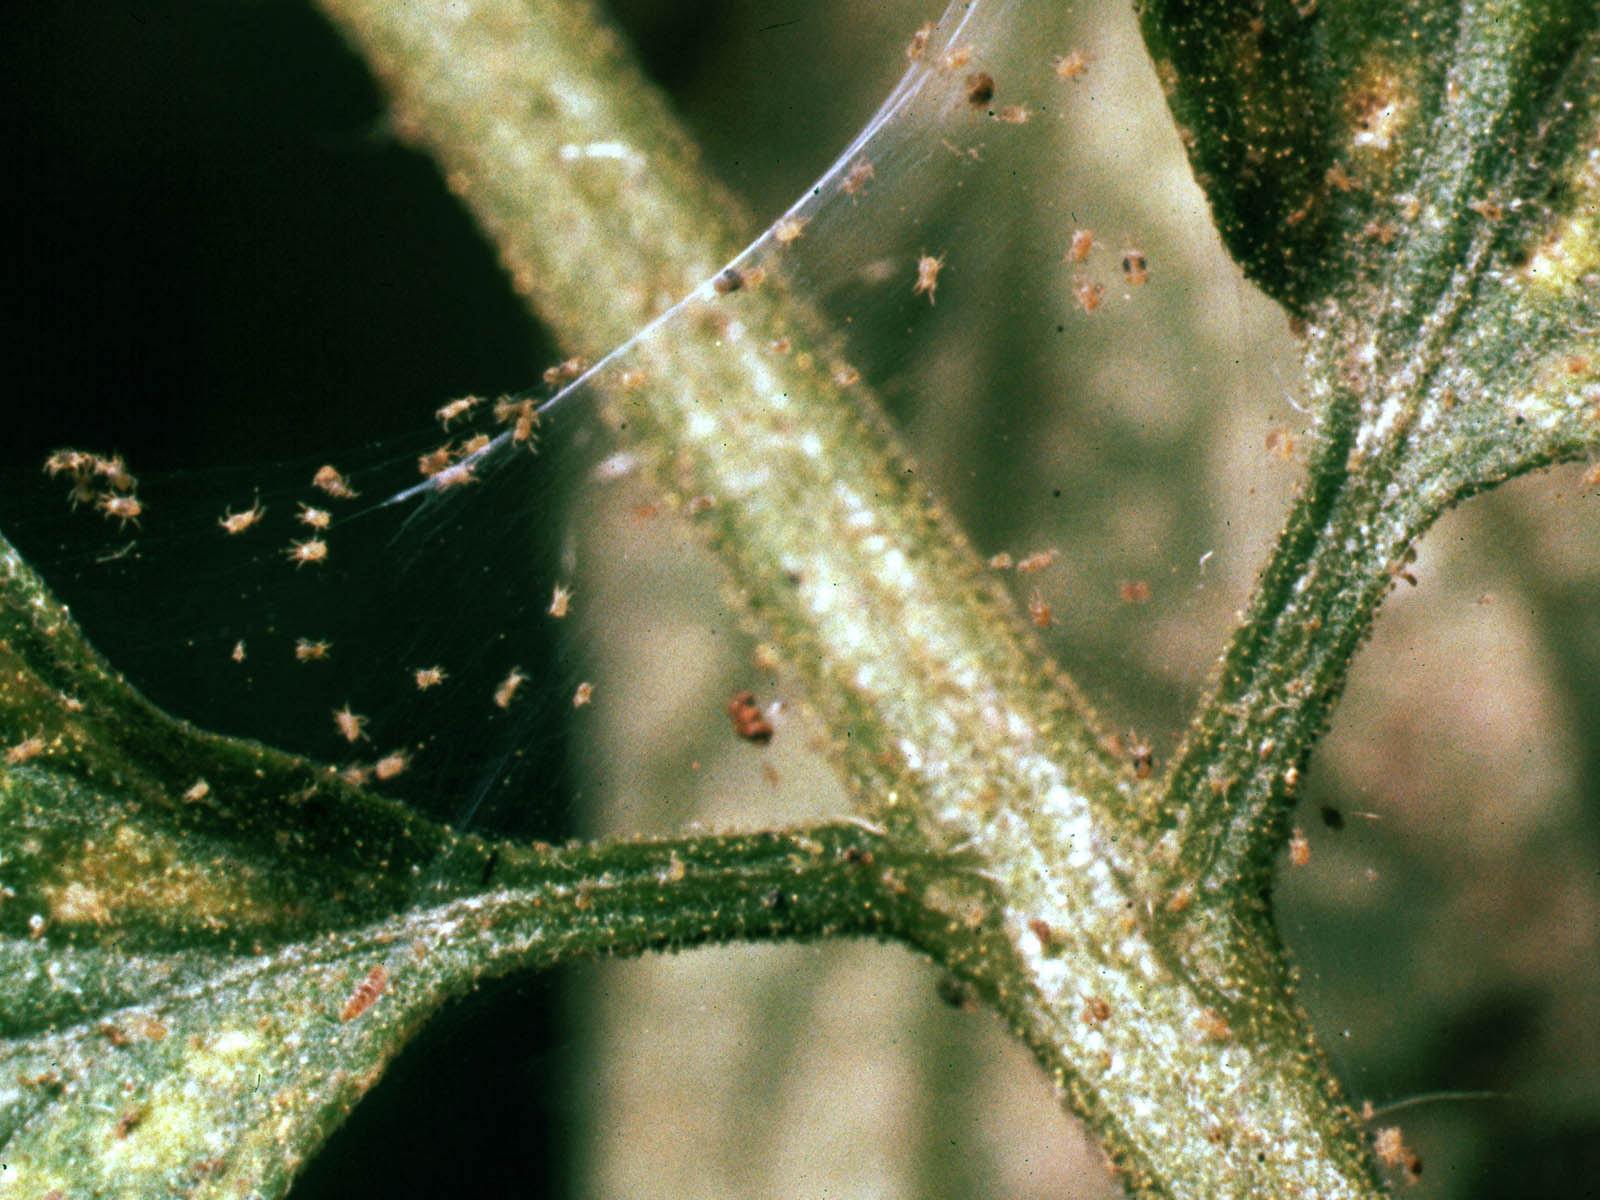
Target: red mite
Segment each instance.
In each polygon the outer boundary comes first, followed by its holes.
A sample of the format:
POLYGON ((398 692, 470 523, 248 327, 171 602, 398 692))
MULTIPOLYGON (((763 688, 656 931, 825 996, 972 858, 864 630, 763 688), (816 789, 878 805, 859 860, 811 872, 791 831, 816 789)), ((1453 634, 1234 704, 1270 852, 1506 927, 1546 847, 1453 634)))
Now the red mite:
POLYGON ((340 1020, 347 1022, 358 1018, 374 1005, 386 988, 388 980, 388 973, 385 966, 381 964, 372 969, 346 1002, 340 1012, 340 1020))
POLYGON ((769 742, 774 733, 773 727, 763 716, 750 691, 739 691, 728 702, 728 711, 736 733, 742 738, 760 744, 769 742))

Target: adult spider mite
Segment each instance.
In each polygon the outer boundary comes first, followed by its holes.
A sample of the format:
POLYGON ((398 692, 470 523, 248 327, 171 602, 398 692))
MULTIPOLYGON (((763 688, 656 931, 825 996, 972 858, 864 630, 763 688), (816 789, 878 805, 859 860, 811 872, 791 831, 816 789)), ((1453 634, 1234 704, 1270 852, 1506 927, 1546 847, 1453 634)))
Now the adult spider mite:
POLYGON ((503 709, 509 708, 519 687, 529 678, 514 666, 505 678, 497 687, 494 694, 494 704, 503 709))
POLYGON ((293 542, 284 552, 295 564, 297 568, 309 564, 320 564, 326 560, 328 553, 327 543, 319 538, 312 538, 304 541, 293 542))
POLYGON ((449 442, 417 457, 418 473, 429 478, 436 476, 450 466, 454 459, 455 447, 454 442, 449 442))
POLYGON ((342 709, 333 711, 333 717, 338 731, 346 740, 352 744, 367 737, 364 728, 369 718, 351 711, 347 703, 342 709))
POLYGON ((859 159, 849 169, 840 185, 842 190, 848 194, 854 196, 870 181, 875 178, 875 171, 872 163, 864 159, 859 159))
POLYGON ((1292 830, 1289 842, 1290 859, 1293 865, 1297 867, 1305 867, 1311 862, 1311 846, 1303 830, 1297 827, 1292 830))
POLYGON ((1137 249, 1130 248, 1124 251, 1121 260, 1121 266, 1124 277, 1130 285, 1139 286, 1147 282, 1149 277, 1146 257, 1143 252, 1137 249))
POLYGON ((1094 240, 1092 231, 1080 228, 1073 231, 1068 252, 1068 260, 1074 263, 1081 263, 1086 260, 1093 247, 1094 240))
POLYGON ((440 685, 448 677, 446 671, 438 665, 432 667, 415 669, 412 673, 417 690, 422 691, 440 685))
POLYGON ((545 370, 542 376, 544 383, 553 390, 558 390, 579 377, 589 368, 589 362, 585 357, 575 356, 545 370))
POLYGON ((1052 60, 1052 65, 1059 79, 1064 80, 1081 78, 1088 70, 1093 59, 1074 47, 1064 55, 1058 56, 1052 60))
POLYGON ((444 429, 448 430, 451 423, 458 418, 466 415, 481 402, 481 398, 476 396, 466 396, 448 402, 436 410, 435 415, 444 429))
POLYGON ((1036 627, 1043 628, 1051 626, 1053 622, 1051 608, 1039 590, 1035 590, 1028 599, 1028 609, 1032 622, 1036 627))
POLYGON ((772 229, 774 238, 780 246, 787 246, 802 237, 805 226, 809 223, 810 217, 785 216, 777 221, 772 229))
POLYGON ((563 618, 568 614, 571 596, 571 589, 557 583, 553 590, 552 599, 548 609, 549 616, 559 619, 563 618))
POLYGON ((927 22, 917 28, 906 48, 906 56, 909 61, 916 62, 922 58, 926 50, 930 38, 935 29, 935 23, 927 22))
POLYGON ((912 290, 914 295, 927 294, 931 306, 935 303, 935 295, 939 274, 945 263, 945 255, 936 256, 922 254, 917 261, 917 278, 912 290))
POLYGON ((353 499, 359 494, 352 489, 344 476, 332 465, 325 465, 317 470, 312 481, 312 485, 335 499, 353 499))
POLYGON ((300 501, 296 520, 310 528, 321 530, 327 528, 331 522, 331 514, 326 510, 310 506, 300 501))
POLYGON ((1153 749, 1148 740, 1130 731, 1127 743, 1127 753, 1136 778, 1141 780, 1149 778, 1154 768, 1154 756, 1153 749))
POLYGON ((299 638, 296 643, 294 653, 298 661, 320 661, 326 658, 331 649, 331 643, 324 640, 315 641, 305 638, 299 638))
POLYGON ((119 519, 119 528, 124 528, 130 520, 137 526, 144 506, 135 496, 106 494, 98 497, 97 506, 109 518, 113 517, 119 519))
POLYGON ((433 486, 439 490, 480 482, 473 471, 474 465, 471 461, 461 461, 439 471, 431 476, 433 486))
POLYGON ((405 751, 395 751, 379 759, 373 766, 373 774, 378 780, 383 781, 393 778, 404 772, 409 767, 410 757, 405 751))
POLYGON ((585 681, 578 684, 574 693, 572 702, 574 708, 583 707, 591 703, 594 687, 591 682, 585 681))
POLYGON ((92 455, 86 452, 72 449, 62 449, 51 453, 46 459, 43 470, 53 477, 65 471, 76 473, 87 473, 91 467, 94 460, 92 455))
POLYGON ((243 532, 257 523, 266 511, 257 498, 251 508, 238 513, 227 510, 219 520, 220 525, 228 535, 235 535, 243 532))

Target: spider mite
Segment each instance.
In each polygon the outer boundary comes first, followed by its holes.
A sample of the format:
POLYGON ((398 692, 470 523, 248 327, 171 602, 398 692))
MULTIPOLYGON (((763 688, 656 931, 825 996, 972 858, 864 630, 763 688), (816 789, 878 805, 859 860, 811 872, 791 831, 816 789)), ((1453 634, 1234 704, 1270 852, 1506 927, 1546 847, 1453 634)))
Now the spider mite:
POLYGON ((1093 248, 1094 240, 1092 231, 1085 229, 1077 229, 1072 232, 1067 258, 1069 262, 1080 263, 1085 261, 1093 248))
POLYGON ((454 453, 454 443, 450 442, 436 448, 418 457, 417 464, 419 473, 426 477, 433 478, 452 464, 454 453))
POLYGON ((1402 1130, 1398 1127, 1386 1127, 1375 1132, 1373 1136, 1373 1149, 1380 1162, 1389 1167, 1400 1169, 1408 1182, 1416 1183, 1422 1172, 1422 1159, 1404 1143, 1402 1130))
POLYGON ((593 692, 593 683, 584 680, 578 684, 575 690, 572 702, 574 708, 581 708, 591 703, 593 692))
POLYGON ((870 181, 875 178, 875 171, 873 165, 865 159, 859 159, 848 170, 840 186, 845 193, 854 196, 870 181))
POLYGON ((300 661, 319 661, 325 659, 331 649, 331 643, 327 641, 314 641, 304 638, 298 638, 294 650, 296 659, 300 661))
POLYGON ((927 22, 917 28, 906 48, 905 54, 908 60, 912 62, 919 61, 924 55, 930 38, 935 29, 934 22, 927 22))
POLYGON ((1292 832, 1289 844, 1291 862, 1296 867, 1306 867, 1311 861, 1311 846, 1303 830, 1295 827, 1292 832))
POLYGON ((467 461, 461 461, 443 469, 430 477, 435 488, 439 490, 480 482, 473 471, 474 463, 467 461))
POLYGON ((331 514, 327 510, 313 507, 308 505, 303 502, 299 502, 299 511, 296 515, 296 520, 309 528, 320 530, 328 528, 331 522, 331 514))
POLYGON ((730 698, 727 709, 735 731, 739 737, 757 744, 765 744, 773 738, 774 728, 764 717, 756 703, 752 692, 745 690, 736 693, 730 698))
POLYGON ((1086 313, 1092 313, 1100 307, 1104 297, 1104 286, 1097 282, 1081 279, 1075 282, 1073 291, 1075 303, 1086 313))
POLYGON ((497 687, 494 694, 494 702, 498 707, 505 709, 509 708, 519 687, 529 678, 514 666, 505 678, 497 687))
POLYGON ((568 613, 572 593, 570 588, 557 584, 553 588, 552 599, 547 611, 551 617, 559 619, 566 617, 568 613))
POLYGON ((581 356, 575 356, 545 370, 542 376, 544 383, 549 387, 557 390, 581 376, 588 369, 589 361, 581 356))
POLYGON ((70 449, 62 449, 51 453, 46 459, 43 470, 53 477, 63 472, 84 473, 89 470, 93 462, 93 456, 86 452, 70 449))
POLYGON ((335 499, 352 499, 359 495, 350 486, 346 478, 332 465, 325 465, 317 470, 312 481, 312 485, 335 499))
POLYGON ((337 730, 346 740, 352 744, 367 737, 364 728, 368 721, 367 717, 352 712, 347 703, 342 709, 333 711, 333 716, 337 730))
POLYGON ((130 520, 137 526, 143 509, 142 503, 135 496, 106 494, 99 497, 97 507, 109 518, 119 519, 119 528, 124 528, 130 520))
POLYGON ((376 778, 381 781, 388 780, 402 773, 410 766, 410 756, 402 751, 395 751, 378 760, 373 767, 373 772, 376 778))
POLYGON ((959 70, 968 64, 972 58, 972 51, 970 47, 964 47, 947 51, 939 60, 939 64, 943 69, 951 71, 959 70))
POLYGON ((1152 774, 1154 766, 1153 749, 1148 740, 1130 731, 1127 737, 1127 753, 1137 779, 1146 779, 1152 774))
POLYGON ((372 968, 341 1008, 339 1016, 341 1021, 346 1022, 359 1018, 374 1005, 386 989, 389 977, 386 967, 381 964, 372 968))
POLYGON ((787 246, 803 236, 804 229, 811 219, 806 217, 786 216, 777 221, 772 229, 774 238, 780 246, 787 246))
POLYGON ((1031 574, 1049 567, 1058 559, 1060 553, 1056 548, 1031 552, 1016 563, 1015 568, 1021 574, 1031 574))
POLYGON ((39 735, 33 735, 10 747, 7 752, 5 761, 10 765, 20 765, 29 761, 43 753, 45 748, 45 742, 43 737, 39 735))
POLYGON ((936 256, 922 254, 917 261, 917 278, 912 290, 914 295, 927 294, 931 307, 934 303, 939 273, 944 268, 945 255, 936 256))
POLYGON ((443 428, 447 430, 453 421, 466 415, 481 402, 481 398, 474 396, 465 396, 448 402, 436 410, 435 416, 440 422, 443 428))
POLYGON ((412 674, 416 687, 420 692, 439 685, 448 677, 446 671, 441 667, 436 665, 431 667, 415 669, 412 674))
POLYGON ((93 461, 93 469, 95 473, 105 478, 109 487, 115 492, 130 492, 136 489, 137 481, 127 470, 124 459, 119 455, 113 455, 109 457, 95 457, 93 461))
POLYGON ((967 76, 965 82, 967 103, 975 109, 986 107, 994 98, 996 91, 996 85, 993 77, 986 72, 977 72, 967 76))
POLYGON ((746 282, 744 274, 739 268, 730 266, 719 273, 713 280, 713 289, 719 295, 727 295, 740 290, 744 287, 746 282))
POLYGON ((309 564, 320 564, 326 560, 328 553, 327 543, 317 537, 303 541, 293 542, 284 552, 295 564, 297 568, 309 564))
POLYGON ((1028 611, 1033 624, 1040 628, 1048 628, 1053 622, 1051 607, 1044 598, 1042 592, 1036 589, 1030 596, 1028 600, 1028 611))
POLYGON ((1124 251, 1121 260, 1121 268, 1125 279, 1130 285, 1139 286, 1147 282, 1149 277, 1146 257, 1142 251, 1130 248, 1124 251))
POLYGON ((1052 60, 1052 65, 1059 79, 1064 80, 1081 78, 1087 71, 1092 61, 1088 56, 1078 49, 1071 49, 1067 54, 1058 56, 1052 60))
POLYGON ((219 524, 228 535, 235 535, 245 531, 257 523, 266 511, 258 498, 250 509, 237 513, 227 510, 219 520, 219 524))

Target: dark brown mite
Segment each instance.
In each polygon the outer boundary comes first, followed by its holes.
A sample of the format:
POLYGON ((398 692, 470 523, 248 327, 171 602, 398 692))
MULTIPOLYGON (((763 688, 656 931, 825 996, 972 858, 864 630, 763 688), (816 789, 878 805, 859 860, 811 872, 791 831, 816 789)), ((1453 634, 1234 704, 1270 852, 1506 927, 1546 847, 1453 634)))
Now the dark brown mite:
POLYGON ((764 744, 770 741, 774 733, 773 727, 763 716, 750 691, 739 691, 728 702, 728 712, 737 736, 758 744, 764 744))
POLYGON ((992 101, 996 91, 996 85, 992 76, 985 72, 978 72, 966 76, 967 100, 975 108, 984 107, 992 101))

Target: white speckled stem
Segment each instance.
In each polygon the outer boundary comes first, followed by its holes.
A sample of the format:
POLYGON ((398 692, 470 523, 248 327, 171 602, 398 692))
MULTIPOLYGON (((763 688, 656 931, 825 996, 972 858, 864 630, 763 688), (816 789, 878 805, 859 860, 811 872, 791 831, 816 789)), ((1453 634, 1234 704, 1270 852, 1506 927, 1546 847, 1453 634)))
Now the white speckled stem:
POLYGON ((878 409, 860 386, 841 389, 812 347, 816 320, 774 286, 718 298, 701 286, 741 248, 732 206, 699 176, 691 148, 586 5, 533 0, 409 6, 382 0, 324 0, 391 90, 400 129, 427 144, 498 246, 511 277, 570 348, 594 356, 627 339, 677 298, 702 290, 671 323, 630 351, 627 367, 645 372, 646 383, 608 388, 607 412, 671 496, 712 500, 692 507, 744 597, 805 681, 864 809, 926 849, 988 879, 1002 899, 917 940, 982 983, 1101 1136, 1137 1191, 1156 1196, 1375 1195, 1378 1189, 1350 1121, 1285 991, 1275 951, 1244 957, 1238 978, 1198 984, 1181 976, 1170 948, 1163 861, 1145 841, 1147 793, 1100 749, 1090 713, 897 448, 878 409), (1111 1008, 1104 1021, 1081 1017, 1095 996, 1111 1008))

